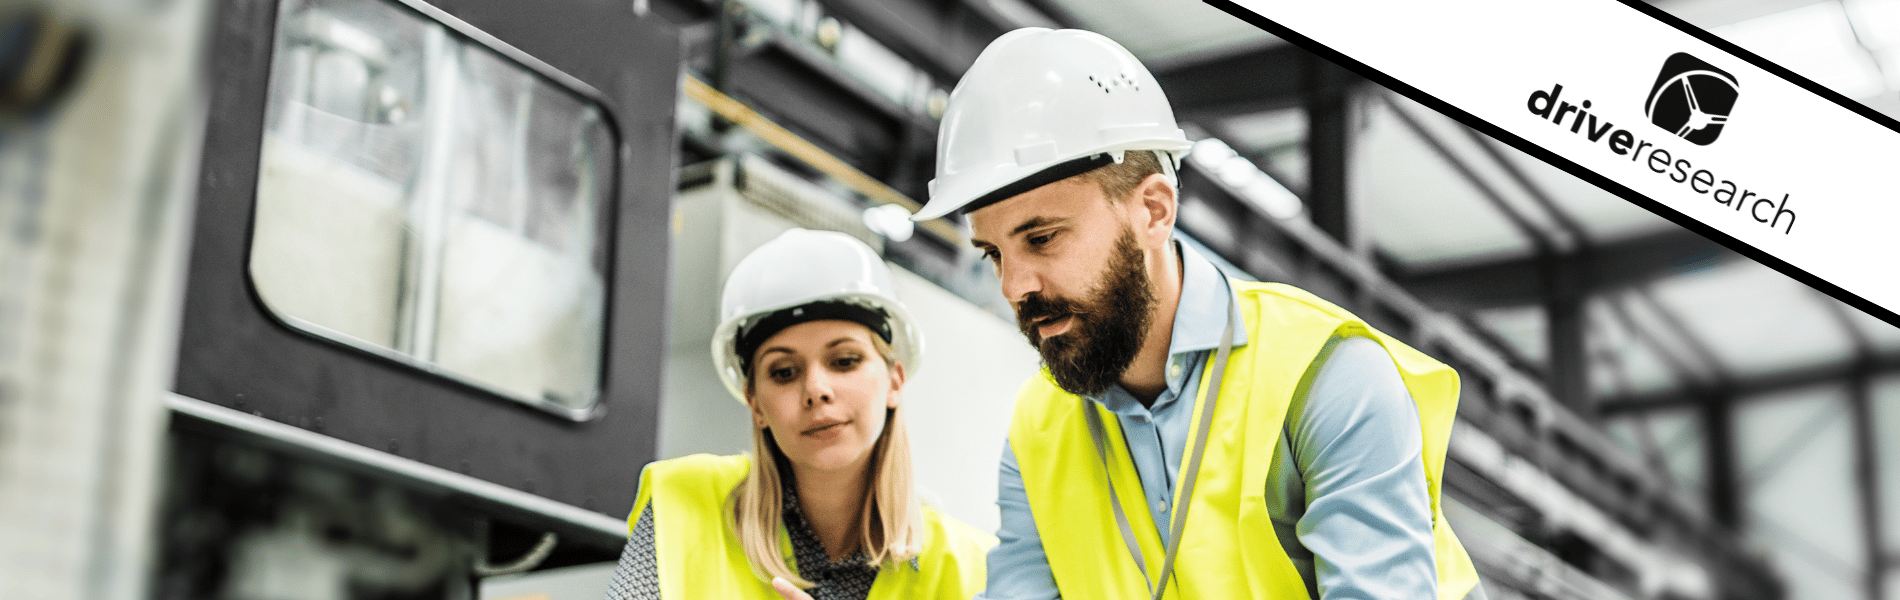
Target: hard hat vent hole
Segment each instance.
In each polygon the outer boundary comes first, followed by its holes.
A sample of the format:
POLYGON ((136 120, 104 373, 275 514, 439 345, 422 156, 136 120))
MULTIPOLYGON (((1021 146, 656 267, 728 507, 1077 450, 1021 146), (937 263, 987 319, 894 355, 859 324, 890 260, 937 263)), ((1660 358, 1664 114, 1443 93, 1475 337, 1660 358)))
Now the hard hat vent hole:
POLYGON ((1112 77, 1099 77, 1091 75, 1087 78, 1105 93, 1111 93, 1123 88, 1139 91, 1139 83, 1125 72, 1121 72, 1112 77))

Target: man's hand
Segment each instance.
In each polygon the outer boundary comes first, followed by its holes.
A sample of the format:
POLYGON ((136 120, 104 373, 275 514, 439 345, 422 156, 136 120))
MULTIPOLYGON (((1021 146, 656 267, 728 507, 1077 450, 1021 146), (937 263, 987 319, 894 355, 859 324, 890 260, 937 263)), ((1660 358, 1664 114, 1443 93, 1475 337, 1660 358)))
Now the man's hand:
POLYGON ((781 577, 774 577, 772 583, 774 590, 782 597, 786 600, 812 600, 812 597, 801 590, 787 580, 781 577))

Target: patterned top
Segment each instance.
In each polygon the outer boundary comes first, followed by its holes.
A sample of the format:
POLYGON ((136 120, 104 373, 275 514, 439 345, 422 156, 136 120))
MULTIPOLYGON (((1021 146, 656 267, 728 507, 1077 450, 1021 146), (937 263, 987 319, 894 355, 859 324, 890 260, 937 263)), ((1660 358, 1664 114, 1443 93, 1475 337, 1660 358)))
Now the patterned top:
MULTIPOLYGON (((782 513, 799 575, 818 586, 806 591, 815 600, 865 600, 878 571, 862 550, 836 562, 830 561, 823 546, 803 514, 797 493, 791 489, 788 476, 783 495, 782 513)), ((607 600, 659 600, 660 592, 657 559, 655 553, 653 508, 650 504, 643 509, 625 547, 608 589, 607 600)))

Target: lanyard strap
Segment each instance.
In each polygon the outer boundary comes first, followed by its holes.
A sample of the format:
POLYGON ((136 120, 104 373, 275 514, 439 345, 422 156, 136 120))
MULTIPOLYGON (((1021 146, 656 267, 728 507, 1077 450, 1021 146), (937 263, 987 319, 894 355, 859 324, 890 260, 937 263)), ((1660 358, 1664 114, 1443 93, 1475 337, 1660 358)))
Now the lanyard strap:
POLYGON ((1218 396, 1218 392, 1232 346, 1237 317, 1237 309, 1230 295, 1228 306, 1228 317, 1211 375, 1204 388, 1194 443, 1190 449, 1182 476, 1182 482, 1170 521, 1170 533, 1160 577, 1149 578, 1146 568, 1145 559, 1134 537, 1130 523, 1119 500, 1109 466, 1105 427, 1099 414, 1086 398, 1081 398, 1082 406, 1097 453, 1103 465, 1111 502, 1123 540, 1148 586, 1153 600, 1160 600, 1173 571, 1179 545, 1184 533, 1193 490, 1209 434, 1218 396))

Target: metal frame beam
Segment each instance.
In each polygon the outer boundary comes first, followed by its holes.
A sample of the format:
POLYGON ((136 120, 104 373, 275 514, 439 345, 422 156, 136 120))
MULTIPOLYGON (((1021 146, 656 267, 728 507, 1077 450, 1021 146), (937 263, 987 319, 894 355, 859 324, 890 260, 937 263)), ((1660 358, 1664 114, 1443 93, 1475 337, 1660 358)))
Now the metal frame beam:
POLYGON ((1533 196, 1557 224, 1558 232, 1534 223, 1520 209, 1506 200, 1489 181, 1475 173, 1466 162, 1405 108, 1387 99, 1387 105, 1391 113, 1469 184, 1532 243, 1533 253, 1528 266, 1536 276, 1524 278, 1538 283, 1534 299, 1543 304, 1550 329, 1545 337, 1549 358, 1545 381, 1558 401, 1585 418, 1595 418, 1595 412, 1588 404, 1587 356, 1584 346, 1586 323, 1583 307, 1587 292, 1589 265, 1594 263, 1594 249, 1587 244, 1587 234, 1480 134, 1460 126, 1485 151, 1485 156, 1499 165, 1523 188, 1533 196))
POLYGON ((1309 62, 1304 74, 1306 90, 1304 104, 1307 121, 1307 139, 1308 169, 1306 202, 1311 218, 1319 228, 1350 248, 1354 241, 1350 227, 1352 222, 1348 191, 1351 140, 1353 136, 1352 117, 1352 88, 1358 76, 1335 65, 1321 62, 1309 62))
POLYGON ((1555 256, 1553 263, 1545 264, 1537 257, 1509 257, 1442 267, 1408 267, 1387 259, 1385 269, 1398 283, 1431 305, 1458 310, 1468 310, 1544 303, 1551 273, 1571 273, 1580 276, 1583 293, 1602 293, 1641 285, 1668 276, 1718 265, 1737 257, 1734 252, 1697 234, 1678 228, 1607 243, 1592 244, 1590 255, 1568 254, 1555 256))
MULTIPOLYGON (((929 74, 941 84, 952 85, 991 40, 1018 25, 986 3, 970 0, 944 1, 908 0, 890 1, 868 0, 815 0, 824 12, 864 32, 875 41, 929 74)), ((646 0, 651 9, 676 24, 685 25, 717 18, 726 0, 646 0)), ((1064 20, 1033 1, 1025 5, 1062 24, 1064 20)))
POLYGON ((1874 420, 1871 367, 1875 356, 1874 343, 1849 317, 1844 306, 1830 300, 1821 300, 1840 328, 1853 340, 1855 351, 1847 398, 1852 427, 1856 494, 1863 523, 1863 548, 1867 562, 1862 583, 1868 600, 1881 600, 1886 597, 1887 553, 1884 539, 1883 504, 1877 433, 1874 428, 1874 420))
POLYGON ((1305 50, 1289 44, 1282 44, 1242 53, 1189 63, 1173 65, 1157 70, 1155 75, 1163 89, 1168 91, 1171 107, 1179 121, 1202 121, 1299 105, 1319 86, 1357 86, 1364 80, 1305 50))
POLYGON ((707 83, 717 90, 739 100, 852 167, 878 179, 912 199, 925 197, 925 183, 932 170, 936 122, 881 94, 843 70, 824 52, 759 17, 722 12, 710 41, 690 50, 686 64, 705 71, 707 83))
MULTIPOLYGON (((1729 398, 1735 397, 1733 379, 1713 350, 1683 324, 1684 320, 1669 307, 1660 302, 1648 288, 1640 287, 1632 295, 1645 301, 1660 318, 1662 326, 1680 340, 1685 351, 1710 371, 1713 382, 1697 395, 1699 415, 1703 428, 1705 464, 1708 480, 1706 499, 1711 509, 1711 516, 1718 522, 1732 529, 1739 529, 1742 519, 1742 488, 1738 462, 1739 450, 1735 437, 1735 409, 1729 398)), ((1657 352, 1668 352, 1658 346, 1657 352)))
MULTIPOLYGON (((1735 379, 1731 383, 1733 402, 1744 402, 1776 392, 1831 383, 1845 383, 1858 375, 1869 378, 1900 373, 1900 352, 1885 351, 1863 358, 1856 357, 1847 360, 1735 379)), ((1666 410, 1675 410, 1697 406, 1699 401, 1680 388, 1617 396, 1604 399, 1599 403, 1606 415, 1638 414, 1666 410)))
POLYGON ((1885 545, 1882 539, 1883 523, 1879 462, 1873 410, 1870 378, 1864 370, 1858 368, 1850 383, 1848 401, 1852 418, 1855 485, 1864 531, 1863 546, 1867 559, 1866 571, 1863 583, 1869 600, 1881 600, 1885 598, 1885 545))
POLYGON ((683 25, 704 21, 714 17, 718 0, 645 0, 647 9, 676 25, 683 25))
POLYGON ((1708 478, 1706 498, 1709 503, 1712 517, 1718 522, 1732 529, 1739 529, 1741 522, 1740 482, 1736 457, 1738 450, 1734 434, 1734 405, 1728 400, 1732 394, 1707 394, 1699 398, 1699 421, 1703 429, 1705 465, 1708 478))
POLYGON ((1598 250, 1590 234, 1507 156, 1496 141, 1468 127, 1461 127, 1466 135, 1552 219, 1557 233, 1568 239, 1568 245, 1554 241, 1549 245, 1575 248, 1567 258, 1574 265, 1557 265, 1557 256, 1546 254, 1537 261, 1543 275, 1545 306, 1549 327, 1545 342, 1550 359, 1550 384, 1559 399, 1588 418, 1596 418, 1595 408, 1589 404, 1589 359, 1586 341, 1588 327, 1584 304, 1598 250))
MULTIPOLYGON (((1586 342, 1587 319, 1584 309, 1584 287, 1580 272, 1556 267, 1557 256, 1546 256, 1542 263, 1547 265, 1543 273, 1548 284, 1544 306, 1547 321, 1546 346, 1549 358, 1549 376, 1547 380, 1553 396, 1584 418, 1593 420, 1598 416, 1595 407, 1590 404, 1586 342)), ((1590 261, 1590 253, 1569 257, 1573 260, 1590 261)))
MULTIPOLYGON (((688 48, 686 63, 718 91, 739 99, 829 153, 911 197, 921 198, 934 163, 935 121, 881 94, 840 67, 835 58, 806 40, 728 0, 656 0, 654 10, 681 25, 711 30, 688 48)), ((974 8, 970 2, 926 2, 917 0, 889 3, 864 0, 816 0, 822 11, 851 25, 944 85, 954 83, 987 43, 1006 29, 997 11, 974 8)))
POLYGON ((958 1, 945 2, 865 0, 816 0, 828 13, 862 30, 873 39, 929 74, 939 82, 955 83, 989 42, 1014 27, 993 10, 976 10, 970 3, 958 1))
POLYGON ((1080 20, 1076 18, 1072 11, 1052 0, 1022 0, 1023 4, 1035 10, 1044 16, 1049 18, 1063 28, 1081 28, 1080 20))

